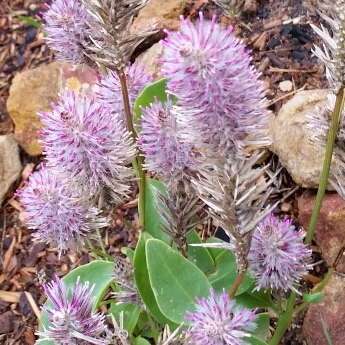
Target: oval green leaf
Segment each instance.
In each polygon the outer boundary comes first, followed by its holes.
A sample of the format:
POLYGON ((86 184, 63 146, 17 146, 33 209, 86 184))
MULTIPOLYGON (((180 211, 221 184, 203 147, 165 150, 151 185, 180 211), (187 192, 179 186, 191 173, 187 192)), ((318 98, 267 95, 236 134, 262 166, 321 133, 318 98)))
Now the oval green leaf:
POLYGON ((270 317, 268 313, 259 313, 261 314, 257 314, 257 318, 255 320, 257 327, 252 333, 252 335, 264 341, 266 341, 269 332, 270 318, 270 317))
POLYGON ((112 303, 110 309, 109 307, 108 313, 113 315, 119 326, 120 324, 120 318, 119 316, 122 311, 123 313, 123 317, 124 329, 128 331, 130 335, 131 334, 132 334, 135 327, 137 323, 141 310, 141 309, 138 305, 130 304, 120 304, 112 303))
MULTIPOLYGON (((237 277, 237 267, 236 260, 233 254, 228 250, 226 250, 219 255, 218 255, 215 261, 216 268, 216 272, 212 274, 206 275, 213 288, 216 293, 221 293, 224 287, 228 291, 230 290, 237 277)), ((250 277, 249 274, 246 274, 237 291, 235 296, 238 296, 246 291, 252 286, 253 282, 253 278, 250 277)))
MULTIPOLYGON (((215 272, 215 268, 213 259, 207 248, 203 247, 195 246, 188 246, 188 260, 195 264, 200 270, 206 273, 211 273, 215 272)), ((186 238, 188 244, 201 244, 202 241, 194 229, 186 238)))
POLYGON ((211 285, 205 276, 199 268, 163 242, 155 239, 149 239, 146 244, 147 266, 152 289, 158 305, 162 313, 168 318, 178 324, 183 322, 188 323, 184 318, 187 310, 194 311, 196 306, 195 295, 200 298, 209 296, 211 285))
POLYGON ((316 304, 321 302, 323 298, 323 293, 321 292, 317 292, 315 293, 308 294, 304 293, 302 294, 304 302, 311 303, 316 304))
POLYGON ((166 190, 164 185, 160 181, 153 179, 148 178, 146 181, 145 192, 146 190, 145 199, 145 209, 146 231, 154 238, 159 239, 168 244, 171 242, 171 238, 165 233, 161 230, 160 225, 165 223, 161 216, 157 211, 155 206, 156 198, 154 193, 153 186, 159 190, 166 195, 166 190))
POLYGON ((140 234, 139 240, 136 247, 133 264, 135 268, 134 275, 137 288, 140 295, 144 303, 150 312, 157 321, 162 325, 170 324, 169 325, 171 329, 175 329, 179 326, 174 323, 162 314, 158 305, 150 283, 149 275, 147 265, 146 242, 153 237, 145 231, 140 234))
MULTIPOLYGON (((84 283, 88 281, 90 287, 95 286, 92 292, 92 296, 94 297, 94 308, 95 310, 101 301, 106 290, 109 285, 113 280, 114 262, 96 260, 88 264, 79 267, 73 270, 64 277, 63 280, 70 289, 74 287, 78 277, 80 277, 80 283, 84 283)), ((44 331, 43 326, 47 328, 51 325, 48 319, 48 314, 42 310, 41 316, 40 331, 44 331)), ((54 345, 54 341, 43 341, 39 344, 48 345, 54 345)), ((48 307, 53 307, 53 303, 49 299, 44 305, 48 307)))

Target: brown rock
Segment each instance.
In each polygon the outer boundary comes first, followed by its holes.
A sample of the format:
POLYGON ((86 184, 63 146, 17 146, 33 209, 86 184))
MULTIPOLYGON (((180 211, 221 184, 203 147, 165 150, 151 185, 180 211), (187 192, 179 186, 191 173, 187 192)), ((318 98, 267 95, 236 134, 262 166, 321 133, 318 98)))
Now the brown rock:
MULTIPOLYGON (((326 192, 322 205, 320 215, 316 227, 314 238, 315 241, 322 251, 322 255, 327 265, 331 266, 334 262, 335 259, 345 240, 345 201, 336 193, 330 192, 326 192)), ((307 230, 316 197, 316 191, 310 190, 306 190, 302 195, 299 201, 299 219, 302 226, 307 230)), ((337 270, 345 273, 345 259, 342 257, 337 267, 337 270)))
POLYGON ((10 186, 18 179, 21 172, 22 168, 19 155, 19 148, 13 134, 9 134, 0 136, 0 207, 10 186))
POLYGON ((321 323, 321 316, 324 321, 332 342, 334 345, 339 344, 344 344, 345 325, 344 321, 345 317, 345 280, 341 277, 333 275, 323 290, 323 300, 319 303, 310 305, 303 324, 303 332, 306 340, 309 345, 328 345, 321 323))
POLYGON ((189 1, 187 0, 164 0, 164 3, 160 0, 151 0, 148 5, 143 8, 139 11, 138 17, 154 18, 157 17, 165 19, 179 19, 179 17, 183 12, 189 1))
POLYGON ((79 68, 67 63, 55 62, 49 65, 42 65, 35 69, 30 70, 17 74, 13 80, 7 104, 7 108, 10 115, 15 124, 15 138, 28 154, 35 156, 42 154, 42 148, 39 142, 40 136, 37 132, 43 128, 36 112, 45 111, 50 111, 52 102, 56 103, 58 100, 58 93, 63 93, 66 87, 74 90, 78 94, 87 94, 94 89, 94 85, 97 80, 97 73, 89 68, 79 68))
POLYGON ((11 311, 7 311, 7 312, 0 314, 0 334, 4 334, 12 332, 14 327, 14 323, 13 323, 15 316, 13 312, 11 311))

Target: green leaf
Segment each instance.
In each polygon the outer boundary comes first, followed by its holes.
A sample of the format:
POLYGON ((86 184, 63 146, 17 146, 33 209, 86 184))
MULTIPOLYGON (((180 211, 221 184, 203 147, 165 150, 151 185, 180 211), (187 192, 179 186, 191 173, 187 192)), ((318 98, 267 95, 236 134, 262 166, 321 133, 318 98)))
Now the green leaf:
POLYGON ((13 13, 15 16, 25 21, 31 25, 37 28, 43 29, 43 25, 35 20, 29 17, 24 16, 19 14, 13 13))
POLYGON ((128 331, 130 335, 131 334, 132 334, 135 327, 137 323, 141 310, 141 309, 138 305, 130 304, 120 304, 112 303, 110 308, 109 309, 108 313, 114 315, 115 319, 119 326, 120 324, 120 319, 119 315, 123 310, 123 315, 124 329, 128 331))
MULTIPOLYGON (((74 287, 78 277, 80 277, 80 285, 88 281, 90 288, 95 284, 95 286, 92 292, 92 296, 95 298, 94 303, 94 308, 95 310, 101 301, 106 290, 109 285, 113 280, 114 263, 106 261, 99 261, 97 260, 85 265, 79 267, 73 270, 64 277, 63 280, 66 284, 67 288, 71 289, 74 287)), ((47 328, 49 327, 50 323, 48 319, 48 314, 42 310, 41 316, 40 329, 43 333, 43 326, 47 328)), ((54 341, 44 341, 39 344, 48 345, 54 345, 54 341)), ((53 303, 49 300, 43 305, 53 308, 53 303)))
POLYGON ((128 247, 122 247, 121 250, 121 252, 127 256, 133 264, 134 258, 134 254, 135 254, 134 250, 128 247))
POLYGON ((247 337, 243 338, 246 342, 252 345, 267 345, 267 343, 259 338, 255 336, 249 336, 251 337, 247 337))
POLYGON ((259 313, 261 314, 257 314, 257 318, 255 320, 257 327, 253 332, 252 334, 258 338, 259 338, 264 341, 266 341, 269 332, 270 318, 270 317, 268 313, 259 313))
POLYGON ((149 342, 144 338, 143 338, 140 336, 139 336, 133 339, 133 341, 134 345, 151 345, 150 342, 149 342))
POLYGON ((321 318, 321 322, 323 330, 324 333, 327 341, 328 345, 333 345, 333 344, 330 337, 329 333, 327 329, 327 326, 322 317, 321 318))
MULTIPOLYGON (((216 248, 207 248, 207 249, 212 257, 214 261, 215 261, 217 257, 221 254, 226 251, 226 249, 216 248)), ((206 243, 222 243, 223 241, 215 237, 211 237, 206 240, 206 243)))
MULTIPOLYGON (((157 97, 158 101, 162 102, 166 102, 167 98, 166 89, 167 79, 163 78, 145 87, 136 100, 134 106, 135 117, 134 118, 134 124, 140 124, 140 118, 142 114, 141 106, 144 107, 148 107, 152 103, 154 103, 154 97, 157 97)), ((170 94, 170 100, 175 101, 178 99, 174 96, 170 94)), ((140 132, 140 128, 135 127, 137 133, 140 132)))
MULTIPOLYGON (((237 273, 236 271, 237 267, 236 260, 233 254, 229 250, 225 250, 224 252, 217 256, 215 261, 216 267, 216 272, 212 274, 206 275, 216 293, 221 293, 224 287, 228 291, 230 290, 237 277, 237 273)), ((253 283, 253 280, 247 273, 237 291, 235 296, 239 295, 243 293, 248 290, 253 283)))
POLYGON ((242 294, 235 296, 235 300, 244 307, 248 308, 249 309, 254 309, 257 307, 261 309, 266 308, 270 308, 274 310, 275 312, 279 312, 278 308, 277 307, 273 302, 271 298, 270 290, 268 289, 265 293, 265 289, 258 290, 260 291, 253 290, 255 287, 254 283, 247 291, 242 294))
POLYGON ((196 306, 195 295, 200 298, 209 296, 211 286, 206 277, 199 268, 163 242, 155 239, 149 239, 146 244, 147 262, 148 271, 152 289, 158 305, 161 311, 166 317, 179 324, 183 322, 187 323, 184 317, 186 314, 186 310, 194 311, 196 306))
POLYGON ((321 292, 317 292, 315 293, 308 294, 304 293, 302 294, 303 298, 304 301, 308 303, 312 303, 316 304, 321 302, 323 298, 323 293, 321 292))
MULTIPOLYGON (((188 260, 195 264, 201 271, 211 273, 215 272, 214 262, 211 255, 208 250, 204 247, 194 246, 188 246, 188 260)), ((194 229, 187 237, 187 244, 199 244, 203 243, 198 235, 194 229)))
POLYGON ((164 325, 168 324, 172 329, 176 329, 178 326, 170 320, 163 315, 159 308, 153 292, 152 288, 150 284, 149 275, 147 265, 147 255, 145 246, 147 241, 153 237, 145 231, 140 234, 139 240, 136 247, 133 264, 135 268, 134 275, 137 287, 140 295, 143 301, 150 312, 153 316, 160 324, 164 325))
POLYGON ((146 230, 153 238, 159 239, 168 244, 171 242, 171 238, 165 233, 160 229, 160 224, 164 224, 167 225, 160 215, 157 211, 155 207, 156 198, 153 190, 153 186, 158 189, 163 193, 166 194, 166 190, 164 185, 160 181, 153 179, 147 178, 146 181, 145 208, 146 230))

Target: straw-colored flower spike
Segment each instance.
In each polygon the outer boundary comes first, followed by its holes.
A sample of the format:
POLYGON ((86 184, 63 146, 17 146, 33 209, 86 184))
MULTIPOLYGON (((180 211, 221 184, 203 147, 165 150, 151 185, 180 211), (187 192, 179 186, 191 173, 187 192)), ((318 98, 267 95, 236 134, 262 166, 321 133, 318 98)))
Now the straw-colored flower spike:
POLYGON ((320 16, 328 23, 332 31, 332 35, 328 29, 321 25, 321 29, 312 24, 310 24, 314 31, 324 40, 323 50, 319 47, 315 45, 314 54, 326 65, 326 75, 330 84, 336 91, 341 87, 345 86, 345 0, 325 0, 322 5, 324 12, 319 11, 320 16), (327 11, 328 15, 325 14, 327 11))
POLYGON ((142 7, 146 6, 149 0, 83 0, 93 19, 89 24, 92 32, 90 38, 92 42, 87 48, 94 53, 88 56, 96 62, 104 65, 108 68, 121 74, 126 67, 132 54, 137 46, 147 37, 156 32, 153 27, 148 27, 144 29, 139 33, 135 34, 130 34, 130 28, 133 18, 142 7), (101 31, 101 35, 96 34, 99 27, 101 31))

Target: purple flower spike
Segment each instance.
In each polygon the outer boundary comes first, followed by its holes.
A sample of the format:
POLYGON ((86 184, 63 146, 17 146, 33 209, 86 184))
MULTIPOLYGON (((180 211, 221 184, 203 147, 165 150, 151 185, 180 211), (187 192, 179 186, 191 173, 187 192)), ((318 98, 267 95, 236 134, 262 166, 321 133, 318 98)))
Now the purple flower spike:
POLYGON ((211 295, 208 299, 204 298, 200 299, 196 297, 197 303, 195 313, 187 311, 188 317, 184 318, 190 321, 192 329, 184 332, 193 336, 190 342, 200 345, 244 345, 249 344, 243 338, 251 336, 248 332, 255 330, 257 326, 253 321, 256 317, 256 313, 257 309, 251 311, 236 304, 234 300, 230 300, 224 288, 222 296, 216 296, 214 290, 210 289, 211 295))
POLYGON ((45 328, 43 332, 36 332, 41 337, 39 341, 51 340, 57 345, 69 345, 73 344, 84 345, 91 344, 102 345, 106 343, 100 336, 104 331, 106 327, 105 322, 105 315, 93 312, 93 300, 92 293, 94 286, 89 289, 89 281, 84 284, 80 284, 80 278, 79 276, 75 284, 72 289, 67 288, 66 284, 56 276, 55 281, 42 285, 49 300, 53 303, 53 307, 47 307, 43 306, 42 308, 48 315, 49 320, 51 324, 48 329, 45 328), (70 302, 67 298, 71 295, 70 302))
POLYGON ((72 249, 77 250, 83 247, 86 237, 93 237, 92 233, 95 229, 104 227, 108 225, 107 219, 99 216, 99 212, 96 208, 85 205, 79 202, 80 201, 77 193, 71 191, 62 184, 60 178, 53 174, 46 168, 42 166, 41 170, 32 174, 25 190, 18 190, 16 194, 21 200, 21 204, 25 207, 25 212, 29 215, 26 219, 31 229, 38 230, 32 234, 38 241, 57 245, 60 253, 65 250, 72 249))
POLYGON ((48 113, 43 112, 39 113, 45 128, 41 133, 44 138, 44 146, 49 166, 78 191, 88 198, 99 194, 104 186, 114 191, 112 196, 115 202, 121 202, 127 191, 127 179, 130 172, 126 166, 134 158, 136 151, 129 132, 122 126, 119 117, 106 105, 98 103, 93 99, 81 98, 76 97, 74 93, 66 91, 65 95, 60 97, 60 104, 52 104, 53 110, 48 113))
POLYGON ((184 130, 183 139, 190 142, 199 149, 206 144, 212 144, 212 155, 222 155, 233 146, 244 147, 260 147, 268 145, 270 141, 265 131, 269 118, 266 110, 268 103, 265 97, 265 91, 262 82, 258 80, 259 74, 251 64, 250 52, 246 48, 245 44, 237 39, 232 33, 233 28, 226 29, 216 23, 216 16, 213 16, 212 21, 205 21, 201 12, 200 19, 196 26, 181 16, 181 27, 180 32, 167 32, 167 38, 161 42, 164 47, 164 57, 158 61, 163 62, 162 75, 168 78, 168 92, 177 96, 178 100, 176 109, 178 120, 184 130))
MULTIPOLYGON (((121 118, 125 119, 122 91, 120 81, 117 73, 110 70, 108 76, 102 79, 99 85, 100 89, 99 93, 97 95, 99 99, 107 103, 114 112, 119 114, 121 118)), ((151 83, 153 78, 145 73, 145 67, 143 67, 138 64, 138 60, 136 60, 134 64, 128 65, 124 72, 126 77, 127 87, 128 91, 129 101, 132 113, 135 101, 141 92, 147 85, 151 83)))
POLYGON ((302 276, 307 274, 311 266, 305 262, 311 257, 311 252, 303 242, 304 235, 301 230, 296 231, 291 220, 285 218, 281 221, 275 218, 272 213, 259 223, 254 233, 248 258, 250 270, 252 274, 256 279, 258 283, 256 290, 263 288, 281 289, 286 290, 290 289, 298 293, 298 292, 293 286, 294 283, 299 281, 302 276))
POLYGON ((89 37, 91 32, 87 24, 92 21, 92 16, 87 11, 86 7, 81 1, 75 0, 54 0, 51 6, 47 5, 50 9, 43 15, 46 22, 45 26, 44 24, 45 31, 48 35, 46 39, 48 46, 55 51, 58 59, 71 62, 75 64, 81 64, 88 63, 88 59, 83 53, 85 50, 84 46, 89 37))
POLYGON ((181 140, 180 133, 175 116, 171 113, 172 103, 168 96, 167 101, 164 105, 156 99, 154 103, 149 106, 151 107, 142 108, 143 114, 141 118, 140 132, 138 136, 139 138, 137 142, 140 149, 143 151, 145 159, 145 168, 152 173, 157 173, 168 186, 169 190, 172 184, 176 185, 178 180, 182 180, 188 176, 189 170, 192 170, 195 165, 195 158, 192 149, 192 145, 181 140))

